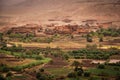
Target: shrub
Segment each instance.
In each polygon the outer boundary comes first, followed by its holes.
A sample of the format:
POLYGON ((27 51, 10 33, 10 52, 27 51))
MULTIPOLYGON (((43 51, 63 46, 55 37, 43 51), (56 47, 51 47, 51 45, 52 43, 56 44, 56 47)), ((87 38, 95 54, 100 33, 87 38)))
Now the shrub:
POLYGON ((44 69, 42 68, 41 67, 40 72, 44 72, 44 69))
POLYGON ((105 65, 101 64, 99 64, 98 67, 98 69, 105 69, 105 65))
POLYGON ((92 37, 87 37, 87 42, 92 42, 92 40, 93 42, 92 37))
POLYGON ((99 42, 103 42, 103 38, 99 38, 99 42))
POLYGON ((84 75, 84 77, 90 77, 90 72, 85 72, 84 75))
POLYGON ((6 65, 2 65, 4 66, 1 66, 0 71, 3 72, 8 72, 10 70, 6 65))
POLYGON ((17 67, 13 67, 12 70, 17 71, 21 71, 22 69, 22 67, 16 66, 17 67))
POLYGON ((72 66, 77 67, 81 66, 81 63, 77 61, 74 61, 72 64, 72 66))
POLYGON ((38 72, 36 75, 36 78, 39 80, 53 80, 54 76, 45 74, 45 73, 38 72))
POLYGON ((86 37, 87 42, 92 42, 93 41, 92 38, 93 35, 91 34, 87 34, 86 37))
POLYGON ((4 79, 3 75, 0 74, 0 80, 5 80, 5 77, 4 79))
POLYGON ((69 55, 66 54, 63 56, 65 60, 68 60, 69 59, 69 55))
POLYGON ((67 77, 72 78, 76 78, 77 76, 75 72, 72 72, 68 74, 67 77))
POLYGON ((42 60, 44 58, 41 56, 36 56, 36 60, 42 60))
POLYGON ((91 77, 87 80, 102 80, 98 77, 91 77))
POLYGON ((84 71, 79 70, 78 72, 77 70, 77 75, 80 76, 82 76, 83 72, 84 71))
POLYGON ((11 72, 8 72, 6 75, 6 77, 9 77, 13 75, 11 72))
POLYGON ((74 56, 75 59, 81 59, 81 57, 79 56, 74 56))

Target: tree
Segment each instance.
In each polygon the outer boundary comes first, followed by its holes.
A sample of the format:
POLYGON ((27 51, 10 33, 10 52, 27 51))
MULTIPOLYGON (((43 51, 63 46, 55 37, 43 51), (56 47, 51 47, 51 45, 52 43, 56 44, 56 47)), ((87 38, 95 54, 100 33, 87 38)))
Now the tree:
POLYGON ((115 37, 119 36, 119 33, 118 32, 115 32, 111 33, 112 38, 113 37, 115 37))
POLYGON ((5 77, 4 79, 3 75, 0 74, 0 80, 5 80, 5 77))
POLYGON ((64 60, 67 60, 69 59, 69 55, 66 54, 62 56, 66 59, 64 60))
POLYGON ((75 61, 72 63, 72 67, 73 65, 76 69, 77 68, 82 65, 81 64, 81 63, 77 61, 75 61))
POLYGON ((92 42, 93 40, 92 41, 92 36, 89 34, 87 34, 86 38, 87 42, 92 42))
POLYGON ((103 38, 104 36, 105 35, 101 34, 99 36, 99 42, 103 42, 103 38))
POLYGON ((9 71, 6 75, 6 77, 11 77, 13 74, 10 72, 9 71))
POLYGON ((10 70, 7 65, 1 64, 0 67, 0 71, 3 72, 8 72, 10 70))
POLYGON ((80 71, 78 68, 77 74, 78 76, 82 76, 83 72, 85 72, 81 69, 80 71))

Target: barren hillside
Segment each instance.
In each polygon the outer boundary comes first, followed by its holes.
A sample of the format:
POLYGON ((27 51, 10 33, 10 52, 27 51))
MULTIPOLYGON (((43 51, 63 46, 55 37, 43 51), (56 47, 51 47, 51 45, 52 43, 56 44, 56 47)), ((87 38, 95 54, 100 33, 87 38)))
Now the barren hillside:
POLYGON ((74 20, 78 20, 93 19, 102 20, 115 21, 119 21, 120 19, 120 0, 19 0, 0 0, 2 3, 0 5, 2 9, 1 10, 1 15, 7 15, 11 16, 20 21, 33 21, 42 20, 55 19, 59 20, 67 18, 74 20))

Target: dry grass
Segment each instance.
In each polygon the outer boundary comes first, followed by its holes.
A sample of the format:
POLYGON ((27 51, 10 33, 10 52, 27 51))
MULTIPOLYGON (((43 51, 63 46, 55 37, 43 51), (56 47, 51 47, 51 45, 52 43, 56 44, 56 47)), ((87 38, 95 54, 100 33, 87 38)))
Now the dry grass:
MULTIPOLYGON (((99 46, 99 43, 97 42, 89 43, 85 41, 83 42, 84 41, 80 42, 68 41, 60 41, 62 42, 58 42, 44 43, 37 43, 33 42, 29 43, 17 42, 9 42, 17 45, 21 44, 23 47, 35 47, 44 48, 49 47, 54 48, 58 47, 62 49, 74 49, 85 48, 87 44, 93 45, 94 44, 95 44, 99 46)), ((105 45, 101 43, 102 47, 97 47, 103 49, 107 49, 113 47, 120 49, 120 45, 108 45, 110 44, 105 45)))
POLYGON ((67 41, 63 42, 59 42, 45 43, 36 43, 32 42, 34 43, 30 43, 16 42, 9 42, 17 45, 21 44, 23 47, 37 47, 44 48, 49 47, 54 48, 58 47, 63 49, 70 48, 78 48, 85 47, 87 45, 77 43, 75 42, 70 41, 67 41))
POLYGON ((12 60, 19 60, 15 58, 9 59, 11 58, 3 58, 5 59, 0 58, 0 63, 3 63, 7 65, 12 67, 15 66, 26 64, 33 62, 36 62, 36 60, 30 59, 23 59, 25 60, 20 59, 20 61, 9 61, 12 60))

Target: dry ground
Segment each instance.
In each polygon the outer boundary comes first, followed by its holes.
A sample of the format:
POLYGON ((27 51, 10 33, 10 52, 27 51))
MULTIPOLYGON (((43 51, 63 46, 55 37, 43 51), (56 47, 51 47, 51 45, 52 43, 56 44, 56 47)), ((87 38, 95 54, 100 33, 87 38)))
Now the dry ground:
POLYGON ((96 44, 99 48, 106 49, 110 48, 111 47, 115 47, 119 49, 120 49, 120 43, 112 44, 107 42, 99 43, 97 42, 89 43, 85 41, 78 42, 72 41, 63 41, 65 42, 61 41, 63 42, 58 42, 44 43, 37 43, 33 42, 29 43, 17 42, 9 42, 17 45, 21 44, 23 47, 35 47, 44 48, 49 47, 54 48, 58 47, 62 49, 64 49, 71 50, 72 48, 72 50, 75 49, 85 48, 87 44, 94 45, 92 44, 96 44), (99 45, 102 45, 102 47, 99 47, 99 45), (109 44, 104 44, 107 43, 109 44))
MULTIPOLYGON (((36 62, 36 60, 33 60, 33 59, 19 59, 14 57, 14 56, 11 56, 11 55, 6 55, 4 54, 4 57, 3 56, 1 57, 1 55, 0 55, 0 63, 2 63, 7 65, 13 67, 13 66, 23 65, 23 64, 27 64, 32 62, 36 62)), ((1 54, 1 53, 0 53, 1 54)))

